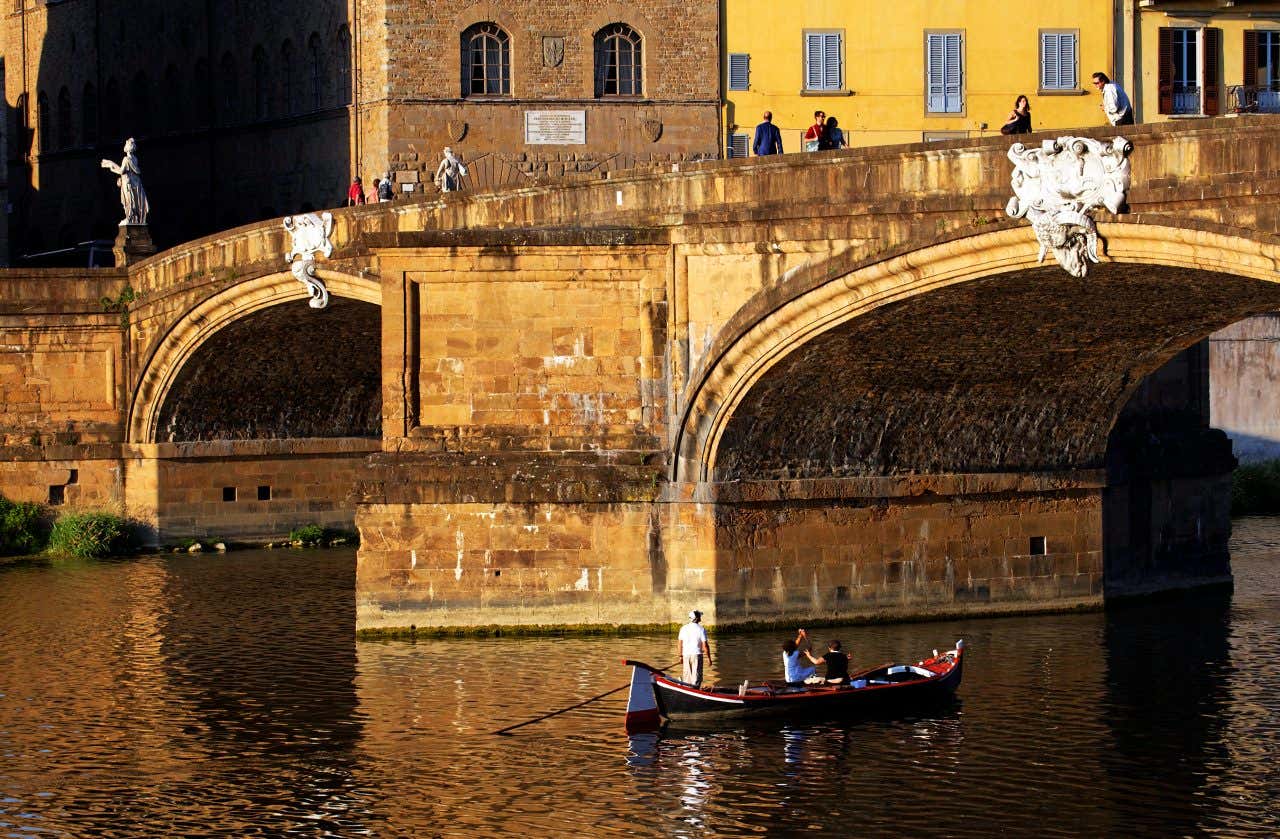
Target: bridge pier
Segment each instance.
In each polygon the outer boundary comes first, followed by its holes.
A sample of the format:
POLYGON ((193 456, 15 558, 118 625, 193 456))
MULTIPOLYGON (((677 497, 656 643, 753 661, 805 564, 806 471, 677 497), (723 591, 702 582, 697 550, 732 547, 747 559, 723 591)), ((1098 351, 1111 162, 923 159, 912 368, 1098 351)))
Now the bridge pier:
POLYGON ((925 617, 967 613, 1055 610, 1100 605, 1103 597, 1102 517, 1104 482, 1102 472, 1050 475, 951 475, 679 485, 662 482, 652 467, 503 457, 411 456, 382 453, 356 488, 362 544, 358 568, 358 627, 371 631, 429 627, 666 625, 697 607, 719 626, 925 617))

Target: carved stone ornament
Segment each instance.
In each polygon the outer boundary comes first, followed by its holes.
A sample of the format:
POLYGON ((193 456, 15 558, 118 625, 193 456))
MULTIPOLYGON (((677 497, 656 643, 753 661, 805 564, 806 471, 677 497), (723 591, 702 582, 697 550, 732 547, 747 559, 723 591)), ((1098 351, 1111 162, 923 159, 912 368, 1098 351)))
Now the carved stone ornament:
POLYGON ((551 68, 559 67, 562 63, 564 58, 565 42, 564 37, 556 36, 546 36, 542 38, 543 46, 543 51, 544 67, 551 68))
POLYGON ((460 142, 466 135, 468 128, 468 123, 461 120, 456 119, 447 121, 447 133, 451 142, 460 142))
POLYGON ((651 142, 656 142, 662 136, 663 124, 659 119, 652 118, 641 119, 641 127, 645 137, 651 142))
POLYGON ((316 274, 315 254, 320 253, 327 258, 332 255, 333 247, 330 238, 335 224, 331 212, 324 212, 321 216, 314 213, 285 217, 282 224, 292 237, 291 248, 285 254, 285 262, 292 262, 291 273, 308 288, 311 296, 309 306, 316 309, 327 308, 329 301, 329 294, 323 282, 316 274))
POLYGON ((1014 195, 1007 204, 1006 213, 1013 218, 1028 218, 1040 244, 1039 261, 1043 262, 1048 250, 1052 248, 1060 265, 1071 275, 1082 278, 1087 275, 1089 262, 1099 263, 1098 234, 1092 211, 1103 208, 1117 214, 1124 209, 1130 182, 1130 155, 1134 146, 1126 139, 1119 136, 1106 143, 1089 138, 1061 137, 1054 140, 1045 140, 1039 148, 1028 148, 1019 142, 1010 148, 1008 156, 1014 165, 1011 184, 1014 195))

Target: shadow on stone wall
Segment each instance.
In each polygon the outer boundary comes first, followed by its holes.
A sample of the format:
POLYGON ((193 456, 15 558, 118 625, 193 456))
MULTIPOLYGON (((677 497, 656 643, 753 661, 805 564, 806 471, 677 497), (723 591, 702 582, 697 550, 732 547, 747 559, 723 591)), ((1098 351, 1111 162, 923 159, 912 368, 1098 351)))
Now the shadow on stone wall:
POLYGON ((257 5, 220 3, 174 3, 169 0, 104 0, 100 2, 33 6, 6 21, 9 45, 19 51, 9 57, 10 91, 27 89, 25 105, 10 95, 9 167, 11 195, 10 233, 15 264, 86 265, 84 251, 46 257, 34 263, 19 257, 95 239, 114 239, 122 213, 114 177, 99 166, 102 159, 120 160, 124 139, 135 136, 151 210, 150 223, 155 244, 163 249, 219 230, 272 217, 342 204, 350 166, 350 46, 348 4, 337 0, 275 0, 257 5), (35 74, 12 79, 24 62, 35 74))

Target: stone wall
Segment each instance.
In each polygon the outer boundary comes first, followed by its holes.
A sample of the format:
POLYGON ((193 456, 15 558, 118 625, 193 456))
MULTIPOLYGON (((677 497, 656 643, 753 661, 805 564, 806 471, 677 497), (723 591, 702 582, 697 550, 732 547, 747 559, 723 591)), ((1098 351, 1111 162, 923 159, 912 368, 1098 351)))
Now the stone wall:
POLYGON ((369 453, 379 448, 376 440, 352 439, 286 441, 275 440, 165 444, 126 447, 121 463, 127 487, 125 497, 130 515, 154 528, 154 541, 167 545, 185 538, 219 538, 229 540, 279 539, 305 523, 346 530, 353 529, 354 509, 348 498, 358 470, 369 453))
POLYGON ((1231 439, 1234 453, 1243 464, 1280 458, 1280 388, 1276 381, 1280 374, 1280 315, 1263 315, 1236 323, 1214 334, 1209 340, 1212 427, 1223 429, 1231 439))
POLYGON ((936 476, 849 485, 761 482, 747 486, 723 485, 717 504, 661 498, 594 504, 588 498, 652 494, 657 487, 639 480, 595 487, 582 463, 572 475, 549 469, 513 481, 497 462, 448 471, 445 457, 414 461, 417 482, 399 481, 392 457, 379 456, 373 473, 385 483, 364 476, 357 489, 362 540, 358 569, 357 625, 365 630, 476 626, 657 625, 676 623, 690 607, 705 611, 708 622, 723 626, 1070 608, 1102 602, 1101 475, 1079 475, 1073 481, 1039 482, 1020 476, 936 476), (586 493, 563 479, 578 478, 586 493))
POLYGON ((351 46, 340 50, 341 30, 349 29, 348 0, 218 0, 213 3, 177 4, 163 0, 101 0, 93 3, 28 3, 24 12, 0 17, 0 40, 6 60, 5 89, 10 131, 16 141, 7 157, 13 209, 9 219, 16 255, 71 245, 93 238, 114 238, 121 211, 113 178, 99 167, 101 157, 119 159, 124 137, 136 136, 152 211, 151 226, 161 248, 255 219, 341 203, 352 167, 349 92, 342 94, 339 62, 351 62, 351 46))
POLYGON ((398 182, 419 189, 432 178, 443 147, 449 144, 470 163, 469 185, 479 187, 524 185, 538 178, 629 169, 637 163, 719 157, 719 7, 708 2, 568 2, 529 4, 482 1, 450 6, 427 0, 388 5, 385 26, 388 49, 386 130, 388 162, 398 182), (510 95, 464 95, 459 56, 462 33, 475 23, 494 22, 510 36, 510 95), (643 93, 639 96, 598 96, 595 86, 594 34, 604 26, 618 22, 627 24, 642 35, 643 93), (583 145, 526 145, 525 112, 532 110, 584 111, 587 133, 583 145), (562 58, 546 58, 543 41, 562 38, 562 58))

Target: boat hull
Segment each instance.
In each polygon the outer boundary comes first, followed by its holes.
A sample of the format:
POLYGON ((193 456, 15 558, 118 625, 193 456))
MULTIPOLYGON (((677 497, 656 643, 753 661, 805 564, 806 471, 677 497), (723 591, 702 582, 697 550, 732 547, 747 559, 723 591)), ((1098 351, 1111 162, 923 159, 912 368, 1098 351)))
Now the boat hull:
POLYGON ((789 686, 773 683, 752 685, 744 692, 720 688, 698 689, 653 671, 651 681, 658 711, 663 718, 672 721, 710 721, 783 717, 798 719, 875 716, 943 703, 953 698, 961 682, 963 667, 963 645, 954 650, 915 665, 884 665, 854 675, 851 685, 789 686))

